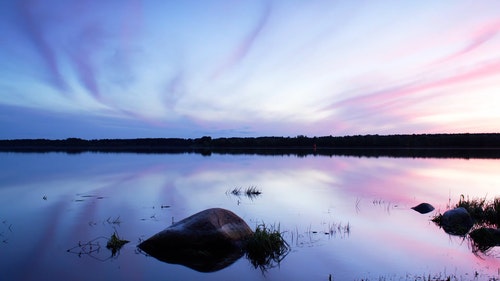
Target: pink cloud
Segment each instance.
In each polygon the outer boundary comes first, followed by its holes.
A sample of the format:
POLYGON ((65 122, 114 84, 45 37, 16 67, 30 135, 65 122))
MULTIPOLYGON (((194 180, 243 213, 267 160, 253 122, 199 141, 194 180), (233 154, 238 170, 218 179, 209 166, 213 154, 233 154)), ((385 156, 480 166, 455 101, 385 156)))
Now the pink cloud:
POLYGON ((447 63, 448 62, 453 61, 470 53, 475 51, 490 41, 498 35, 500 31, 500 21, 497 21, 484 25, 474 31, 466 40, 465 46, 460 50, 448 56, 438 60, 435 64, 447 63))
POLYGON ((331 112, 330 116, 321 121, 314 124, 317 132, 324 132, 329 130, 335 134, 372 133, 406 133, 433 132, 454 132, 492 130, 481 127, 468 125, 463 121, 459 124, 449 124, 447 128, 421 120, 417 120, 418 117, 427 116, 437 113, 444 108, 428 106, 432 101, 454 96, 463 86, 485 79, 496 77, 500 75, 500 58, 488 61, 481 62, 461 71, 449 72, 440 77, 434 76, 414 80, 406 83, 394 84, 387 84, 379 90, 371 91, 363 89, 345 93, 354 96, 331 104, 319 110, 331 112))
POLYGON ((474 67, 460 73, 452 73, 445 77, 435 79, 417 80, 403 84, 391 86, 381 90, 353 97, 332 104, 326 109, 337 109, 363 107, 372 109, 380 112, 384 110, 389 109, 392 104, 400 102, 402 98, 413 96, 419 99, 419 95, 425 92, 438 89, 455 86, 465 83, 471 82, 480 79, 500 75, 500 58, 489 62, 476 64, 474 67))

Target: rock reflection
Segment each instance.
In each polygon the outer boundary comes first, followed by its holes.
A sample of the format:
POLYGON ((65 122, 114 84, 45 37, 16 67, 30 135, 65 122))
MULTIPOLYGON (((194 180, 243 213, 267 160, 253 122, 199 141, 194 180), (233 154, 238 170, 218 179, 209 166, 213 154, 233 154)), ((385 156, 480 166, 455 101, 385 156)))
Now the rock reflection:
POLYGON ((221 270, 229 266, 241 258, 244 253, 241 249, 235 248, 228 248, 219 250, 207 248, 203 248, 201 249, 175 249, 168 251, 155 251, 151 249, 144 249, 143 251, 147 254, 163 262, 182 265, 200 272, 213 272, 221 270))
POLYGON ((481 227, 470 232, 469 236, 471 241, 472 249, 475 254, 479 252, 483 253, 487 253, 493 248, 500 245, 500 229, 491 228, 487 227, 481 227))

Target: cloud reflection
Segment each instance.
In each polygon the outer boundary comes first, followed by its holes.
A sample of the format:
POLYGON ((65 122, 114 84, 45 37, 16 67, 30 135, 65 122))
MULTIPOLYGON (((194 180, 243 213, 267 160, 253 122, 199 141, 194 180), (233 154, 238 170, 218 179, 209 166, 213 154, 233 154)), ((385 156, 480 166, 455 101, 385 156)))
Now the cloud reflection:
MULTIPOLYGON (((303 274, 301 265, 313 261, 317 272, 330 272, 333 267, 337 276, 344 274, 352 277, 352 273, 411 272, 440 272, 445 267, 491 271, 482 266, 492 264, 488 257, 476 267, 476 258, 462 242, 453 240, 429 221, 430 214, 423 215, 409 209, 418 203, 427 202, 435 206, 437 211, 445 209, 450 200, 455 203, 461 194, 482 198, 495 196, 500 179, 497 172, 500 164, 495 160, 434 159, 327 157, 268 157, 217 155, 206 157, 190 154, 178 155, 93 154, 88 153, 79 155, 45 154, 2 155, 0 163, 3 169, 0 191, 0 212, 2 219, 15 222, 16 237, 25 238, 21 253, 26 254, 33 250, 40 254, 29 260, 40 271, 46 256, 41 252, 60 253, 53 250, 66 241, 69 247, 80 240, 85 241, 100 235, 110 235, 116 227, 121 237, 133 241, 156 233, 173 223, 206 208, 221 207, 233 211, 245 220, 252 228, 260 223, 279 224, 289 239, 294 235, 294 250, 280 266, 281 271, 303 274), (255 186, 263 193, 254 200, 226 195, 231 188, 255 186), (326 235, 329 226, 348 223, 351 229, 348 236, 337 237, 326 235), (34 219, 40 232, 24 231, 21 225, 34 219), (118 217, 122 223, 118 226, 107 221, 118 217), (29 171, 29 177, 19 175, 29 171), (38 241, 44 241, 44 246, 38 245, 38 241)), ((77 266, 68 259, 63 259, 68 268, 77 266)), ((124 250, 125 259, 138 256, 124 250)), ((11 260, 17 266, 18 260, 11 260)))

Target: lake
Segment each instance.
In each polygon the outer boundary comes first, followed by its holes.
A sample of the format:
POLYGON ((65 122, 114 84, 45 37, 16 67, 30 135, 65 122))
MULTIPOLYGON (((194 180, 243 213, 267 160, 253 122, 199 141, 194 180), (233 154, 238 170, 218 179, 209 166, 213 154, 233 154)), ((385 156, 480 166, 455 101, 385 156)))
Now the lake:
POLYGON ((438 212, 443 212, 459 201, 460 197, 492 199, 500 195, 500 159, 446 159, 420 158, 296 156, 213 154, 209 156, 191 153, 181 154, 84 153, 78 154, 52 153, 0 153, 0 280, 7 280, 301 280, 419 280, 449 276, 454 280, 498 280, 500 276, 500 251, 494 248, 487 253, 473 253, 468 239, 448 234, 429 220, 438 212), (215 272, 199 272, 183 265, 162 262, 136 249, 139 243, 175 222, 205 209, 214 207, 226 208, 243 218, 252 229, 263 223, 278 228, 292 249, 280 263, 263 271, 253 266, 245 255, 227 267, 215 272), (130 242, 113 255, 105 246, 113 232, 130 242), (436 209, 432 212, 422 215, 410 208, 422 202, 431 203, 436 209), (254 187, 262 193, 254 196, 236 195, 230 191, 254 187))

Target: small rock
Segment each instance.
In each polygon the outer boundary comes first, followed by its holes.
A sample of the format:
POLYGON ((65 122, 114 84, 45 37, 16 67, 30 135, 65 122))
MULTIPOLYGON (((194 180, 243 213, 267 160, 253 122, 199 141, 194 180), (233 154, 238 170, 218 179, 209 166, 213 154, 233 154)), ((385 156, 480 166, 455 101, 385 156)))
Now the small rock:
POLYGON ((425 214, 430 212, 434 210, 434 208, 431 204, 427 203, 422 203, 418 205, 411 208, 412 209, 422 214, 425 214))

